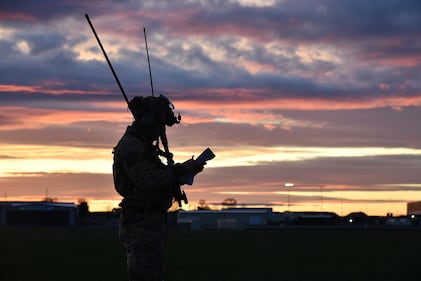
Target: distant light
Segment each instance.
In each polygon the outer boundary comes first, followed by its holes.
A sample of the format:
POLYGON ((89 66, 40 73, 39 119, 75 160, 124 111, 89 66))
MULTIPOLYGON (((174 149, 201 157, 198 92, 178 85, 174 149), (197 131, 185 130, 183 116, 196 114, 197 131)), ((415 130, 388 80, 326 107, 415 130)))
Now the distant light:
POLYGON ((294 183, 285 183, 284 186, 287 187, 294 187, 294 183))
POLYGON ((413 213, 411 216, 411 219, 415 219, 415 215, 413 213))
POLYGON ((351 217, 349 220, 349 223, 353 223, 353 219, 351 217))

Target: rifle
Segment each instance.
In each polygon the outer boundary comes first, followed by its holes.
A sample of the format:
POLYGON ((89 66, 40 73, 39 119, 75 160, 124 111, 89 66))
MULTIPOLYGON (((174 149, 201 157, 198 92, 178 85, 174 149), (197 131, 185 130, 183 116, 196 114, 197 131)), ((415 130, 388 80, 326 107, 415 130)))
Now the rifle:
MULTIPOLYGON (((89 14, 84 14, 87 20, 98 43, 114 77, 127 104, 129 106, 129 101, 127 96, 114 69, 102 44, 88 15, 89 14)), ((174 186, 173 191, 173 195, 174 199, 178 204, 181 209, 182 206, 182 200, 186 205, 188 202, 188 200, 184 190, 181 190, 181 185, 180 181, 174 186)), ((172 158, 173 154, 169 152, 168 143, 165 132, 161 136, 161 141, 164 147, 165 151, 161 151, 158 147, 160 153, 167 158, 167 162, 168 166, 173 166, 174 162, 172 158)), ((144 27, 144 35, 147 54, 149 69, 150 82, 152 91, 152 97, 154 95, 151 70, 147 43, 146 34, 146 30, 144 27)), ((133 117, 134 115, 132 111, 133 117)))

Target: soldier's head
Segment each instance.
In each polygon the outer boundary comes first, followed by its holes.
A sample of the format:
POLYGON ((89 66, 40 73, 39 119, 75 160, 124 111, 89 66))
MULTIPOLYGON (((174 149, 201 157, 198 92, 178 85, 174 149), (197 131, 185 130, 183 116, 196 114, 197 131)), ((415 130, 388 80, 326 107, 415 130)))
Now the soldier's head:
POLYGON ((180 123, 181 116, 176 117, 173 112, 174 108, 173 104, 164 96, 160 95, 159 97, 149 96, 145 97, 137 96, 132 99, 129 103, 129 109, 133 114, 136 122, 138 126, 142 127, 143 129, 152 130, 152 134, 159 136, 159 130, 166 126, 172 126, 175 124, 180 123))

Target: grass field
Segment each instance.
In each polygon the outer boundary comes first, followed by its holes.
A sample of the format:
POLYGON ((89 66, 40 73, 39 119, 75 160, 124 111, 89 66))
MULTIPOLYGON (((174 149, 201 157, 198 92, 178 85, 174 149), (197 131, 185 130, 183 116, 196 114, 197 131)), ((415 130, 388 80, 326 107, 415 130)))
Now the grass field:
MULTIPOLYGON (((245 280, 276 281, 280 280, 303 281, 328 281, 359 281, 390 281, 394 280, 419 281, 421 274, 419 263, 421 248, 421 231, 401 230, 293 230, 271 231, 177 231, 171 230, 168 237, 168 248, 164 276, 166 281, 224 281, 245 280)), ((90 281, 127 280, 124 251, 117 237, 117 230, 112 228, 0 228, 0 281, 50 281, 85 280, 90 281)))

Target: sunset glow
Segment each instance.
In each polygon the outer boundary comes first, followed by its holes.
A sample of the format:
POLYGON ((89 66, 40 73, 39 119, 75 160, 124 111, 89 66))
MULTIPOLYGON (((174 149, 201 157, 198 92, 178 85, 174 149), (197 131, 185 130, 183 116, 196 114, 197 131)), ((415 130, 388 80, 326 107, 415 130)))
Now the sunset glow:
POLYGON ((182 116, 181 124, 167 129, 170 148, 178 162, 197 156, 208 146, 217 155, 196 178, 193 186, 184 186, 191 202, 185 209, 195 209, 200 199, 219 209, 224 198, 235 198, 240 206, 270 207, 277 211, 286 211, 288 193, 291 211, 331 211, 343 215, 358 210, 374 215, 405 214, 407 201, 421 201, 421 132, 419 122, 421 115, 421 72, 419 8, 414 0, 402 6, 399 1, 355 2, 291 0, 237 0, 224 3, 217 1, 110 1, 94 6, 86 1, 54 1, 54 9, 43 9, 28 1, 3 3, 0 15, 0 74, 0 195, 6 200, 40 200, 46 196, 71 203, 85 198, 93 211, 116 208, 121 198, 114 190, 111 172, 112 150, 131 121, 132 117, 84 16, 89 14, 128 96, 149 96, 151 92, 142 27, 147 28, 155 93, 167 95, 182 116))

